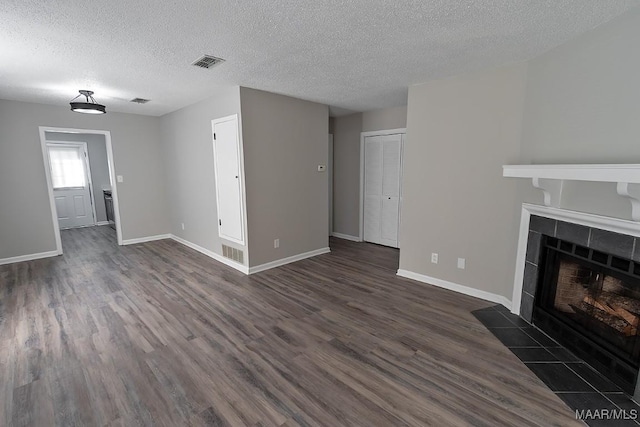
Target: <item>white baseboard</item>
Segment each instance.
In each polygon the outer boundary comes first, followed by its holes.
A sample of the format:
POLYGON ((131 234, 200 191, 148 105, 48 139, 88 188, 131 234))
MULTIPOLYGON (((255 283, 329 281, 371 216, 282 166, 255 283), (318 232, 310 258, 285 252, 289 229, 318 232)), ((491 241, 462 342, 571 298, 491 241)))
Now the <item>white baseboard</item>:
POLYGON ((35 260, 45 258, 52 257, 60 255, 57 251, 50 251, 38 253, 19 256, 1 259, 0 260, 0 265, 2 265, 21 262, 35 260))
POLYGON ((351 241, 357 242, 361 242, 361 240, 358 236, 354 236, 340 233, 334 232, 332 234, 333 238, 334 237, 351 241))
POLYGON ((95 223, 95 226, 102 226, 109 225, 109 221, 100 221, 95 223))
POLYGON ((312 257, 330 252, 330 248, 328 247, 323 248, 307 252, 284 258, 249 268, 249 274, 253 274, 284 265, 312 257))
POLYGON ((504 296, 480 290, 440 279, 435 278, 417 273, 406 270, 399 269, 396 275, 407 278, 446 289, 477 298, 503 305, 508 309, 511 310, 512 302, 504 296))
POLYGON ((177 242, 182 244, 203 254, 217 261, 248 275, 249 273, 249 268, 242 264, 236 262, 212 251, 184 239, 175 235, 169 235, 169 237, 177 242))
POLYGON ((144 237, 131 239, 127 239, 122 241, 122 245, 128 245, 148 242, 166 239, 171 238, 171 234, 165 234, 161 235, 149 236, 144 237))

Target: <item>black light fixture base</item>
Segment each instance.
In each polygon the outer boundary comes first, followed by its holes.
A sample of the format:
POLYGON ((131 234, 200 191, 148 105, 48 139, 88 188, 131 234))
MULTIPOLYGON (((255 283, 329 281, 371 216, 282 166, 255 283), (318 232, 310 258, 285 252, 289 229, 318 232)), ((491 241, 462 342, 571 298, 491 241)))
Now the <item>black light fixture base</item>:
POLYGON ((106 108, 103 104, 98 104, 92 96, 94 92, 89 90, 79 90, 80 95, 76 96, 70 103, 71 111, 88 114, 106 114, 106 108), (74 100, 81 96, 85 96, 86 101, 82 102, 77 102, 74 100))

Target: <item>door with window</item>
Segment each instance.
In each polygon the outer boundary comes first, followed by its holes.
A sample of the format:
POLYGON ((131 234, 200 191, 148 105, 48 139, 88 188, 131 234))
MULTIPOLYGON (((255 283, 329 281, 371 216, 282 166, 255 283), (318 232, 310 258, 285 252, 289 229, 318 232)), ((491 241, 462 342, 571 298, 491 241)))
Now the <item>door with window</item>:
POLYGON ((95 223, 91 194, 88 156, 86 143, 62 143, 48 142, 47 145, 55 205, 60 229, 89 226, 95 223))

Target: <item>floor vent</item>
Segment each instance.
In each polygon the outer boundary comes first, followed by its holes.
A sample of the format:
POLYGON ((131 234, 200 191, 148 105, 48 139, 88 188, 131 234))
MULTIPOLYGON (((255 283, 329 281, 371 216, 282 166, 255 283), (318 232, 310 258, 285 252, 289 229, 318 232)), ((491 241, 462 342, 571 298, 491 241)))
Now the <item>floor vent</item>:
POLYGON ((213 67, 225 61, 224 59, 208 55, 205 55, 193 62, 192 65, 203 68, 208 69, 213 67))
POLYGON ((231 259, 239 263, 244 264, 243 253, 243 251, 223 244, 222 246, 223 254, 224 257, 231 259))

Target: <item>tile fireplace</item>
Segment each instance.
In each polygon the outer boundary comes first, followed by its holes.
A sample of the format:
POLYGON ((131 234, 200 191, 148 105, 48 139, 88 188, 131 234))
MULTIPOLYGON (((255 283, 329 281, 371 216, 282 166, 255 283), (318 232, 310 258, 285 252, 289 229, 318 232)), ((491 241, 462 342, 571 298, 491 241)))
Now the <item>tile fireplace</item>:
POLYGON ((635 394, 640 361, 640 240, 633 236, 551 218, 531 215, 529 223, 520 309, 520 316, 542 330, 596 369, 630 395, 635 394))

